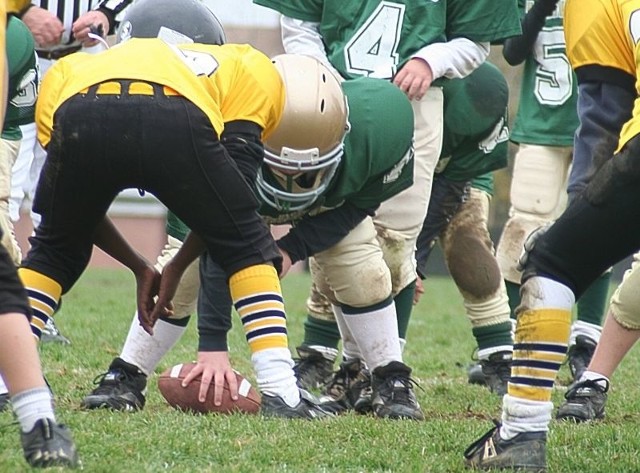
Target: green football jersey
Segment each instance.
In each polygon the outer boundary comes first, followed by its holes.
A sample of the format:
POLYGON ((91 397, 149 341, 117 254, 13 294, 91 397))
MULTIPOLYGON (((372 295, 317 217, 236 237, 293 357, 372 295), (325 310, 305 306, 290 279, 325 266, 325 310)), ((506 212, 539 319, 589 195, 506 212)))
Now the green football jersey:
MULTIPOLYGON (((341 83, 349 105, 349 120, 351 128, 345 139, 342 161, 325 194, 321 196, 311 209, 295 212, 281 212, 263 202, 260 212, 269 224, 294 223, 307 214, 312 215, 341 205, 347 201, 359 208, 372 208, 413 184, 413 112, 410 102, 402 91, 390 82, 367 78, 360 78, 341 83)), ((182 240, 189 230, 176 216, 168 212, 167 234, 182 240)), ((277 185, 276 180, 269 180, 270 184, 277 185)), ((265 172, 265 179, 271 175, 265 172)))
MULTIPOLYGON (((546 19, 544 27, 538 35, 532 51, 526 60, 523 71, 519 105, 510 139, 517 143, 555 146, 572 146, 574 133, 578 125, 577 108, 577 88, 576 79, 566 54, 562 15, 565 1, 560 1, 554 13, 546 19)), ((519 0, 522 16, 534 2, 519 0)))
POLYGON ((387 79, 393 77, 398 69, 420 49, 430 44, 458 37, 464 37, 479 42, 499 41, 507 37, 519 34, 521 30, 514 0, 432 0, 416 1, 342 0, 254 0, 254 3, 276 10, 290 18, 319 23, 319 28, 330 63, 346 78, 364 76, 387 79))
POLYGON ((436 172, 450 180, 459 181, 467 181, 491 171, 502 168, 507 165, 509 135, 506 115, 509 96, 508 86, 505 78, 498 68, 489 62, 486 62, 464 79, 452 79, 443 82, 444 106, 444 125, 442 150, 436 172))
POLYGON ((34 40, 32 34, 23 22, 12 16, 8 21, 6 33, 7 57, 9 76, 7 109, 2 134, 2 138, 10 140, 17 140, 21 139, 20 125, 34 122, 35 106, 38 88, 38 76, 37 59, 34 48, 34 40))

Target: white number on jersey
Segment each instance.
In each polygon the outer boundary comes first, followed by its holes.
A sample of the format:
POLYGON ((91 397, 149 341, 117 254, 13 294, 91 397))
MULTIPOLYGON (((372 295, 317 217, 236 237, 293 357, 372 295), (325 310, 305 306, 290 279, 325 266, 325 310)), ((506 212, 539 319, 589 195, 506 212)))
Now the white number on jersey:
POLYGON ((556 106, 562 105, 571 97, 573 86, 573 76, 571 66, 566 54, 566 48, 563 29, 560 25, 559 27, 545 28, 539 33, 534 49, 534 56, 538 64, 536 69, 535 88, 535 96, 541 104, 556 106))
POLYGON ((389 2, 383 0, 345 46, 344 51, 347 71, 351 73, 376 78, 390 79, 395 73, 398 59, 397 50, 404 17, 405 5, 389 2))
POLYGON ((187 50, 182 50, 175 46, 170 44, 170 46, 178 56, 192 71, 195 75, 200 76, 205 75, 210 76, 218 69, 219 65, 218 61, 210 54, 204 52, 187 50))
POLYGON ((633 43, 637 45, 640 40, 640 10, 636 10, 630 15, 629 22, 629 28, 633 43))
POLYGON ((29 69, 21 79, 18 88, 18 93, 10 99, 10 103, 14 106, 19 108, 32 106, 36 103, 38 88, 37 78, 38 76, 36 69, 29 69))

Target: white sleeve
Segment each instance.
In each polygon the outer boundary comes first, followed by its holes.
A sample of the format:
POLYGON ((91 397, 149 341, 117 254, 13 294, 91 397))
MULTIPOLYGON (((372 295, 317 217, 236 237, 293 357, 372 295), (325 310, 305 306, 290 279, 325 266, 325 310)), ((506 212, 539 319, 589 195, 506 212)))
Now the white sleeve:
POLYGON ((487 42, 479 42, 477 43, 465 38, 457 38, 447 42, 437 43, 433 43, 422 48, 411 57, 416 58, 421 58, 429 64, 432 70, 434 79, 442 77, 453 78, 463 78, 471 73, 485 61, 490 51, 490 44, 487 42))
POLYGON ((311 56, 317 59, 330 69, 338 78, 342 78, 340 74, 331 64, 327 56, 319 29, 319 23, 299 20, 290 18, 283 15, 281 18, 281 29, 282 41, 285 52, 289 54, 301 54, 311 56))

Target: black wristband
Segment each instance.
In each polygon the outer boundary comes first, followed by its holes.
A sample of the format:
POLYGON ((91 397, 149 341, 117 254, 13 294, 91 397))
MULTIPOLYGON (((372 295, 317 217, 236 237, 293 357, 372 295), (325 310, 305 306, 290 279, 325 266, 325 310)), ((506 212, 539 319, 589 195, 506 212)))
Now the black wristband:
POLYGON ((111 35, 115 33, 115 17, 112 11, 105 8, 99 8, 95 11, 99 11, 103 13, 107 18, 109 25, 109 31, 105 34, 110 35, 111 35))

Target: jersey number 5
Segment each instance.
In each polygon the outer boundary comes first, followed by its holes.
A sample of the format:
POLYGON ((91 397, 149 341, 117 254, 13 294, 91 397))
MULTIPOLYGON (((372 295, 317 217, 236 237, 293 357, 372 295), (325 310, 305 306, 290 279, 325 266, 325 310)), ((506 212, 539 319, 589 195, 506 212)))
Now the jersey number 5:
POLYGON ((562 27, 544 28, 539 34, 534 50, 534 54, 537 64, 535 82, 535 95, 540 104, 558 106, 563 104, 571 97, 573 88, 573 75, 570 63, 567 57, 563 31, 562 27))

